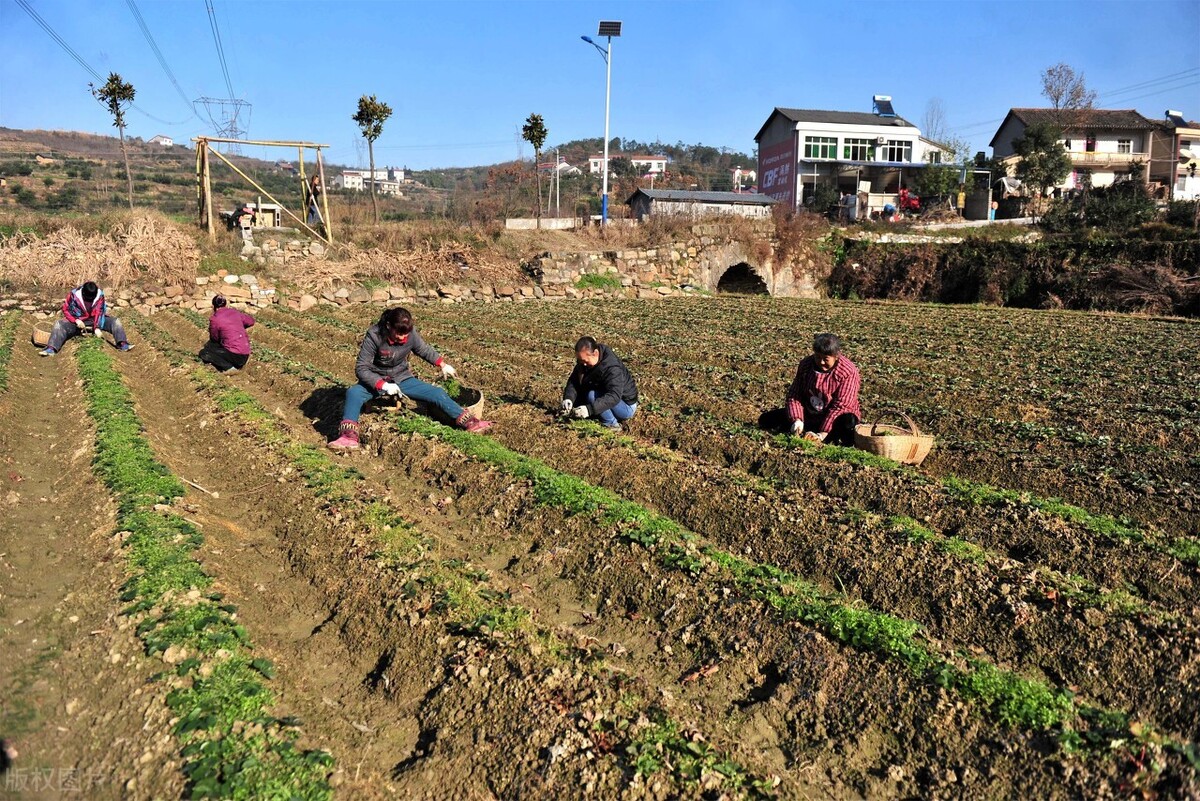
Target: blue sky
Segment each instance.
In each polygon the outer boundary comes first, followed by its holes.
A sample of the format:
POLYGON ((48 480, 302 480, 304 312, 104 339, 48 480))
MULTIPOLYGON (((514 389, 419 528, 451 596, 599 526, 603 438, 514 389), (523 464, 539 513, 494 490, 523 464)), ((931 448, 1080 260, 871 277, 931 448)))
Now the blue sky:
MULTIPOLYGON (((366 151, 352 118, 359 95, 374 93, 395 110, 376 146, 376 162, 420 169, 494 163, 532 154, 518 130, 530 112, 544 116, 550 144, 603 134, 605 77, 602 57, 578 37, 595 34, 599 19, 623 20, 624 34, 613 42, 611 136, 753 150, 753 137, 774 106, 870 111, 872 94, 891 94, 898 113, 919 124, 930 99, 940 98, 952 131, 983 150, 1009 107, 1043 105, 1039 74, 1061 60, 1082 71, 1104 108, 1134 108, 1157 119, 1168 106, 1200 119, 1200 0, 1035 0, 888 0, 746 0, 742 2, 687 0, 620 2, 413 0, 342 2, 335 0, 212 0, 234 97, 253 104, 247 132, 251 138, 298 139, 331 144, 330 161, 365 165, 366 151)), ((87 65, 103 76, 114 70, 137 88, 137 109, 129 112, 128 133, 146 138, 162 132, 180 141, 211 130, 184 99, 229 96, 204 0, 89 0, 0 0, 0 126, 112 133, 111 120, 87 92, 92 76, 25 12, 29 5, 87 65), (137 8, 180 89, 171 83, 138 25, 132 8, 137 8)), ((261 154, 294 158, 293 150, 261 154)))

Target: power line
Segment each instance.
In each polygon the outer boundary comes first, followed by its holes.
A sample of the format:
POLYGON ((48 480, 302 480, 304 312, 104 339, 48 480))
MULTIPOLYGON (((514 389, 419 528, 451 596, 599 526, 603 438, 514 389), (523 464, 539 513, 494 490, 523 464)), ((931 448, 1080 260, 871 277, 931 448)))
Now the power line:
MULTIPOLYGON (((1190 69, 1153 78, 1098 94, 1097 98, 1109 99, 1105 106, 1124 104, 1171 91, 1175 91, 1194 85, 1197 81, 1187 79, 1193 76, 1200 76, 1200 68, 1190 68, 1190 69), (1164 84, 1177 84, 1152 92, 1116 100, 1114 96, 1164 84), (1188 82, 1176 83, 1183 80, 1188 82)), ((1001 122, 1004 117, 950 128, 951 132, 961 135, 973 133, 977 130, 1001 122)))
MULTIPOLYGON (((100 84, 104 83, 105 79, 72 48, 29 4, 26 0, 16 0, 17 4, 74 60, 100 84)), ((131 103, 129 107, 150 119, 165 125, 180 125, 187 122, 187 119, 175 122, 164 120, 146 111, 135 104, 131 103)))
POLYGON ((151 48, 162 69, 183 101, 197 118, 190 102, 180 86, 153 37, 134 0, 125 0, 142 32, 144 37, 151 48))
POLYGON ((228 94, 228 98, 232 100, 234 96, 223 46, 216 20, 215 11, 212 0, 205 0, 205 4, 209 15, 210 26, 216 47, 218 58, 224 78, 228 94))
POLYGON ((1151 85, 1168 82, 1177 79, 1194 76, 1200 73, 1200 68, 1192 68, 1180 72, 1174 73, 1127 86, 1107 91, 1098 95, 1098 97, 1106 97, 1117 94, 1123 94, 1130 90, 1136 90, 1151 85))
POLYGON ((512 145, 512 140, 498 140, 498 141, 463 143, 452 144, 448 143, 438 144, 420 144, 376 146, 374 150, 397 150, 402 149, 425 150, 434 150, 458 148, 484 148, 507 147, 512 145))

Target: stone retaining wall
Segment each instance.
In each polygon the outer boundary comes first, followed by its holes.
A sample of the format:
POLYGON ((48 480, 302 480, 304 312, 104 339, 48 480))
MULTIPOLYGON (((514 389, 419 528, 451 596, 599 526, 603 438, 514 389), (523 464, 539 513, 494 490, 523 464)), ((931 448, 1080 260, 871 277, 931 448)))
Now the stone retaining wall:
MULTIPOLYGON (((747 242, 732 240, 728 224, 696 224, 689 239, 653 248, 578 253, 546 252, 521 265, 529 283, 495 285, 447 284, 423 287, 403 286, 341 286, 319 291, 283 288, 252 273, 237 275, 221 270, 212 275, 196 277, 194 285, 133 287, 106 291, 114 314, 127 307, 149 315, 163 308, 186 307, 202 311, 211 309, 211 299, 218 293, 225 295, 233 306, 254 309, 282 303, 301 311, 320 306, 405 303, 514 302, 576 298, 618 297, 651 299, 716 291, 722 275, 733 266, 744 263, 760 276, 773 296, 821 297, 819 285, 828 275, 830 267, 814 255, 815 248, 789 258, 790 264, 777 265, 771 225, 765 222, 747 242)), ((269 268, 291 262, 291 270, 302 269, 296 261, 326 258, 325 248, 318 242, 265 240, 259 246, 247 242, 242 251, 243 260, 269 268)), ((45 316, 58 314, 62 296, 14 292, 0 299, 0 309, 16 307, 45 316)))

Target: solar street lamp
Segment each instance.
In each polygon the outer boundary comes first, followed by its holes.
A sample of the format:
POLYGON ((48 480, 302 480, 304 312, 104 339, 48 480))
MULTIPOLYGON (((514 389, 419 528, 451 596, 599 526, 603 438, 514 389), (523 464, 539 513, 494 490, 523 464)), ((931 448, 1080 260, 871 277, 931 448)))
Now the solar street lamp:
POLYGON ((603 149, 602 184, 602 225, 607 225, 608 219, 608 180, 609 158, 609 118, 611 87, 611 42, 613 37, 621 36, 622 22, 618 21, 600 21, 597 36, 607 37, 607 47, 602 47, 589 36, 581 36, 581 39, 596 48, 603 58, 606 64, 605 127, 603 149))

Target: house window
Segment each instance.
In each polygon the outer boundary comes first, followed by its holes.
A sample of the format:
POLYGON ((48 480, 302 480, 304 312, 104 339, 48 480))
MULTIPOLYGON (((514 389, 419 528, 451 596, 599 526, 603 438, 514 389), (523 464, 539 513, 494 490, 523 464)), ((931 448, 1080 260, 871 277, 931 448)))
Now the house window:
POLYGON ((868 139, 861 139, 847 138, 844 143, 843 152, 843 160, 864 161, 872 160, 873 141, 868 139))
POLYGON ((938 150, 927 151, 926 158, 928 164, 942 164, 942 152, 938 150))
POLYGON ((1096 139, 1095 135, 1089 134, 1086 139, 1085 144, 1085 152, 1091 153, 1096 152, 1096 139))
POLYGON ((910 162, 912 158, 912 143, 901 140, 888 140, 884 148, 884 153, 883 160, 891 162, 910 162))
POLYGON ((837 143, 836 137, 826 137, 806 136, 805 140, 804 157, 810 159, 836 159, 837 143))
POLYGON ((1065 150, 1069 152, 1072 147, 1072 139, 1064 139, 1064 146, 1065 150))
POLYGON ((1119 139, 1117 143, 1118 147, 1118 153, 1127 154, 1132 153, 1131 143, 1131 139, 1119 139))

